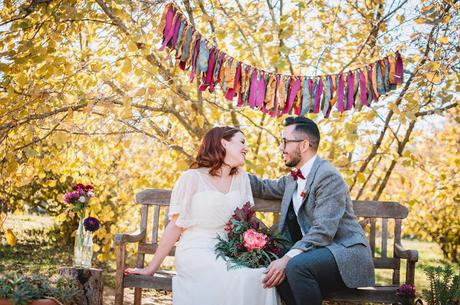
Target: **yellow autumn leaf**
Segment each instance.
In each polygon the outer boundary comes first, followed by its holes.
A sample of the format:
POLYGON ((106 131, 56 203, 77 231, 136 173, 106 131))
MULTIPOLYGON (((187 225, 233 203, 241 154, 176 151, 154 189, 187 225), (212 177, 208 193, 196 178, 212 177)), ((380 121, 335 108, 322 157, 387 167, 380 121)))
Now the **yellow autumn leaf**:
POLYGON ((443 36, 439 38, 440 43, 444 44, 448 44, 449 41, 448 38, 449 37, 443 36))
POLYGON ((197 115, 197 119, 198 125, 201 127, 199 128, 203 128, 204 127, 205 119, 203 116, 199 115, 198 117, 197 115))
POLYGON ((94 243, 93 246, 93 250, 94 252, 98 252, 101 248, 98 244, 94 243))
POLYGON ((135 96, 144 96, 146 91, 146 89, 144 88, 140 88, 135 94, 135 96))
POLYGON ((15 79, 16 83, 20 86, 25 86, 28 82, 28 80, 25 74, 23 73, 21 73, 17 75, 15 79))
POLYGON ((17 239, 14 233, 11 229, 7 229, 6 231, 6 235, 7 243, 8 245, 13 247, 16 246, 17 242, 17 239))
POLYGON ((403 23, 405 20, 405 16, 403 15, 396 15, 396 18, 398 22, 403 23))
POLYGON ((426 77, 428 81, 436 84, 440 82, 441 81, 441 77, 439 73, 435 72, 430 72, 426 74, 426 77))
POLYGON ((128 43, 128 51, 133 52, 134 52, 138 50, 136 43, 133 41, 131 39, 128 43))
POLYGON ((132 64, 130 60, 128 59, 127 58, 124 62, 122 67, 121 70, 123 73, 127 73, 131 72, 132 68, 132 64))

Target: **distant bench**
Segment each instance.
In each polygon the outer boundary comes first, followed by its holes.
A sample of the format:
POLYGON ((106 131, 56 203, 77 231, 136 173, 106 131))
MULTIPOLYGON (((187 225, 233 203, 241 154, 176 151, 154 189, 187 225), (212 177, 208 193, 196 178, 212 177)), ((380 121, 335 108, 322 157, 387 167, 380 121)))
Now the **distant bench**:
MULTIPOLYGON (((396 294, 396 290, 400 285, 400 273, 401 259, 406 259, 406 276, 405 283, 414 285, 415 265, 418 260, 418 252, 414 250, 405 250, 401 244, 401 221, 408 216, 408 209, 397 202, 363 201, 353 201, 355 214, 359 217, 360 223, 365 229, 368 236, 376 269, 387 269, 392 270, 392 285, 379 285, 354 289, 348 289, 334 292, 325 297, 330 301, 339 302, 398 303, 402 301, 396 294), (392 255, 388 255, 389 227, 394 223, 392 250, 392 255), (381 237, 380 253, 376 253, 376 235, 381 237)), ((151 288, 165 290, 171 290, 174 273, 160 270, 153 276, 138 275, 132 274, 126 276, 123 272, 126 267, 126 243, 138 243, 136 268, 144 268, 145 254, 154 254, 158 246, 158 232, 160 220, 160 210, 164 210, 164 221, 166 225, 171 191, 162 189, 146 189, 136 195, 136 202, 141 205, 141 216, 140 229, 132 234, 121 233, 115 235, 116 251, 116 282, 115 305, 123 305, 124 289, 130 287, 135 287, 134 300, 134 305, 141 305, 142 288, 151 288), (150 208, 153 214, 153 225, 151 233, 151 240, 147 243, 147 224, 150 208)), ((279 213, 280 207, 279 201, 255 198, 256 210, 260 212, 279 213)), ((173 248, 169 256, 174 256, 176 248, 173 248)))

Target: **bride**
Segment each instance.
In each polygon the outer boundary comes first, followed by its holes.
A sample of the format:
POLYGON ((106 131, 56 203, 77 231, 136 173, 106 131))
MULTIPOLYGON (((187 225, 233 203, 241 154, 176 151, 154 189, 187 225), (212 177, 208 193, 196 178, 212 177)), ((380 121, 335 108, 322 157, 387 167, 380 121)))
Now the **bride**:
POLYGON ((254 202, 247 173, 241 168, 244 164, 247 147, 243 133, 238 128, 228 127, 214 127, 205 134, 195 160, 190 169, 184 172, 174 186, 171 197, 169 215, 170 221, 166 227, 155 255, 147 268, 127 268, 124 273, 153 275, 178 239, 180 239, 176 249, 176 269, 177 273, 172 282, 174 305, 278 305, 280 301, 275 288, 264 288, 262 282, 265 268, 252 269, 243 267, 227 270, 227 263, 221 258, 216 258, 214 247, 217 242, 217 234, 223 235, 225 225, 237 207, 242 207, 245 202, 254 202))

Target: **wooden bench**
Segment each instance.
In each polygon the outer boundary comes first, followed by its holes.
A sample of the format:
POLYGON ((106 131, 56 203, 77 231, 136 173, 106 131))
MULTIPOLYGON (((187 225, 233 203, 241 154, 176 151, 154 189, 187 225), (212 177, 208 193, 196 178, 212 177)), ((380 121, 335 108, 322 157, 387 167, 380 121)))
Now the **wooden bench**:
MULTIPOLYGON (((405 283, 414 284, 415 265, 418 259, 418 252, 414 250, 405 250, 401 244, 401 221, 408 216, 408 209, 397 202, 359 201, 353 201, 355 214, 359 217, 361 225, 364 227, 369 239, 376 269, 389 269, 392 274, 391 285, 377 285, 373 287, 366 287, 335 292, 327 296, 327 300, 335 302, 368 303, 397 303, 401 301, 395 293, 400 284, 401 259, 406 259, 406 276, 405 283)), ((115 305, 123 305, 124 289, 130 287, 134 287, 134 305, 141 304, 142 288, 151 288, 163 290, 171 290, 173 272, 160 271, 153 276, 131 275, 124 275, 123 271, 126 267, 126 243, 137 243, 137 256, 136 267, 140 268, 144 267, 145 259, 145 254, 154 254, 158 244, 159 238, 158 234, 161 214, 165 223, 167 223, 167 215, 171 191, 159 189, 148 189, 136 194, 136 202, 141 205, 141 214, 140 229, 132 234, 116 234, 115 238, 117 263, 115 305), (147 229, 152 225, 151 240, 147 240, 147 229), (149 209, 152 209, 152 216, 149 222, 149 209)), ((279 201, 273 200, 266 200, 255 198, 256 211, 279 214, 279 201)), ((174 256, 174 248, 169 255, 174 256)))

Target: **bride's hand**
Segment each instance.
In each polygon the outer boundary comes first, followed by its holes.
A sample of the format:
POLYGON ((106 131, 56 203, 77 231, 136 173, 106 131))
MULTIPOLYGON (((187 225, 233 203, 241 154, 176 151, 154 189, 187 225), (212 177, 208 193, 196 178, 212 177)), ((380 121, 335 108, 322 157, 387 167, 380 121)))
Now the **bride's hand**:
POLYGON ((127 268, 126 270, 125 268, 124 274, 135 274, 148 275, 152 276, 154 274, 151 272, 146 268, 127 268))

